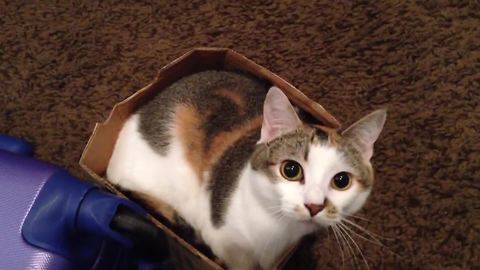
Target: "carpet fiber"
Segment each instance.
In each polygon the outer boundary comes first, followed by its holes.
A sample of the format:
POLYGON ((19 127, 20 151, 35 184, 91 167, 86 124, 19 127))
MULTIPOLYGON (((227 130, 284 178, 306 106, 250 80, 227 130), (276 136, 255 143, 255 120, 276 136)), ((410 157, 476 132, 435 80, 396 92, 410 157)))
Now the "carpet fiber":
MULTIPOLYGON (((200 46, 230 47, 236 50, 288 80, 335 115, 346 126, 375 108, 388 107, 389 115, 385 128, 377 144, 373 160, 377 170, 376 186, 368 203, 360 214, 369 221, 357 219, 359 224, 379 236, 385 248, 355 236, 370 269, 480 269, 480 4, 452 4, 465 1, 403 1, 397 5, 382 1, 334 3, 330 1, 262 1, 229 4, 200 1, 152 1, 160 3, 105 1, 101 3, 58 1, 0 1, 0 132, 25 138, 35 144, 37 157, 64 166, 78 176, 87 177, 78 166, 78 160, 95 123, 105 119, 113 105, 130 95, 153 79, 160 68, 192 48, 200 46)), ((344 260, 331 230, 307 239, 289 267, 308 268, 354 268, 354 259, 344 251, 344 260)), ((357 254, 357 268, 366 268, 361 256, 357 254)))

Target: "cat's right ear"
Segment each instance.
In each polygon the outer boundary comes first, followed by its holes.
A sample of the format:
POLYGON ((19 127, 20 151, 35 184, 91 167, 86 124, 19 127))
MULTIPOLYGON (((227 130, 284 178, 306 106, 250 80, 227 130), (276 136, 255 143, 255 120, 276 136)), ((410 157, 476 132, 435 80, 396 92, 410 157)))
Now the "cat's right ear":
POLYGON ((373 112, 364 117, 352 125, 343 132, 342 136, 351 141, 357 148, 360 152, 365 161, 369 161, 373 154, 373 147, 375 142, 379 136, 382 130, 386 120, 387 112, 384 108, 373 112))
POLYGON ((300 126, 301 122, 292 105, 284 93, 278 87, 272 86, 269 90, 266 96, 263 108, 263 122, 261 132, 261 137, 259 143, 266 143, 284 134, 294 130, 300 126))

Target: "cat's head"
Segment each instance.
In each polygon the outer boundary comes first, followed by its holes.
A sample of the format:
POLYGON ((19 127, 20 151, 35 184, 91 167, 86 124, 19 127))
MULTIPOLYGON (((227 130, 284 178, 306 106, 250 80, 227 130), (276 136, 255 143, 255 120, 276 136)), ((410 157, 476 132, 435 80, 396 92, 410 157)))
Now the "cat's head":
POLYGON ((256 193, 264 202, 267 208, 272 214, 303 223, 310 224, 331 225, 356 212, 362 207, 370 193, 374 180, 373 170, 370 162, 373 152, 373 146, 379 135, 386 119, 386 110, 378 110, 366 116, 345 130, 341 133, 325 130, 304 124, 300 119, 286 96, 277 87, 272 87, 269 91, 264 102, 263 123, 261 131, 261 136, 251 161, 252 168, 258 179, 254 181, 256 193))

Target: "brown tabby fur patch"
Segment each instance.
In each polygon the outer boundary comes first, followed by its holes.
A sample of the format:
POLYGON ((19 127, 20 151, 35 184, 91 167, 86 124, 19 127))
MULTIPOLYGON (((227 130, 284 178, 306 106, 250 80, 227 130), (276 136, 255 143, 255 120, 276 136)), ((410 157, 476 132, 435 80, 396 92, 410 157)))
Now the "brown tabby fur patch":
POLYGON ((218 91, 215 93, 219 96, 225 97, 231 101, 236 105, 236 109, 238 110, 239 114, 244 114, 245 112, 246 107, 246 103, 244 98, 240 93, 233 91, 230 89, 222 89, 218 91))
POLYGON ((201 119, 197 111, 193 107, 186 104, 179 104, 175 111, 175 124, 177 131, 178 129, 180 139, 184 148, 185 156, 197 175, 198 179, 202 179, 202 170, 204 166, 203 161, 203 157, 202 153, 203 149, 204 134, 199 127, 200 127, 201 123, 201 119))
POLYGON ((205 160, 209 161, 208 167, 212 166, 213 164, 217 162, 221 155, 232 145, 241 138, 245 137, 253 131, 260 128, 263 120, 262 116, 259 116, 247 121, 240 126, 236 127, 234 130, 221 132, 214 137, 211 145, 208 152, 205 155, 205 160))

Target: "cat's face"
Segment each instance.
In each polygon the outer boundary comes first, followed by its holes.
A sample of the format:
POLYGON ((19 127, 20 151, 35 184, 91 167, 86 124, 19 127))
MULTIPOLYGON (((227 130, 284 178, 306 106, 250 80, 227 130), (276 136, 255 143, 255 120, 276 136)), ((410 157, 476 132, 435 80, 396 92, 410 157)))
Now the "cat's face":
POLYGON ((362 207, 370 193, 373 183, 373 172, 370 161, 373 151, 373 144, 378 137, 385 121, 386 114, 384 110, 377 111, 365 117, 340 134, 303 125, 285 96, 277 89, 272 89, 267 96, 264 108, 264 122, 262 128, 262 135, 251 161, 252 168, 261 175, 257 186, 266 193, 262 195, 274 215, 310 225, 317 224, 325 226, 331 225, 356 212, 362 207))

